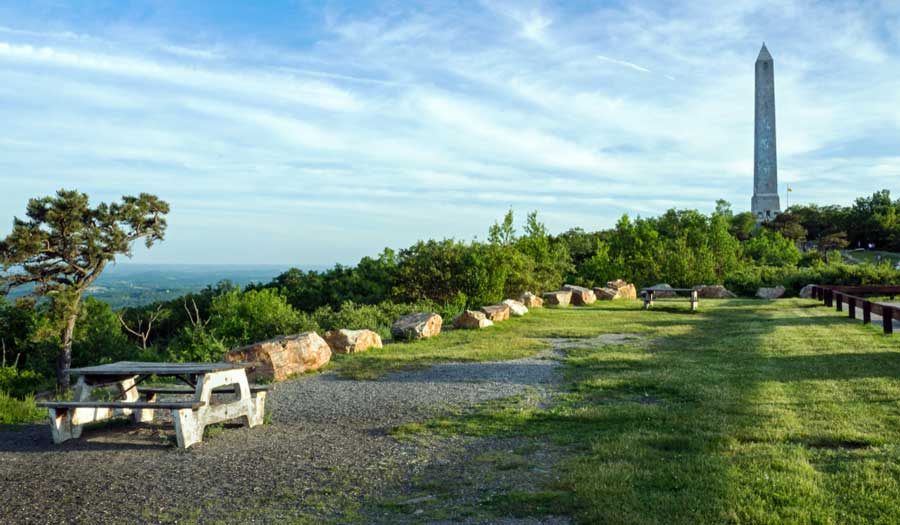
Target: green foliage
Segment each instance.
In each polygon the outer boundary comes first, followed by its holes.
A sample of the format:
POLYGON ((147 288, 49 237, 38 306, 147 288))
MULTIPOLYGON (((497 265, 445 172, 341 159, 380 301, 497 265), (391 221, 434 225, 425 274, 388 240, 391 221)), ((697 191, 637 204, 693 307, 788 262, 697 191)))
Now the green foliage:
POLYGON ((4 392, 12 396, 22 398, 36 391, 46 383, 46 378, 33 371, 20 369, 13 366, 2 366, 0 369, 0 392, 4 392))
POLYGON ((169 205, 150 194, 142 194, 138 197, 124 196, 121 203, 101 204, 94 208, 90 207, 88 195, 75 191, 59 190, 56 196, 32 199, 28 203, 26 211, 27 219, 14 218, 12 232, 0 242, 0 263, 4 272, 0 278, 0 287, 7 289, 24 285, 33 286, 32 294, 49 297, 54 318, 61 322, 61 345, 57 374, 58 383, 64 387, 68 385, 68 376, 64 371, 70 367, 74 329, 79 313, 82 294, 99 276, 107 264, 115 260, 117 255, 130 255, 133 242, 143 238, 148 248, 163 238, 166 227, 165 215, 169 212, 169 205))
POLYGON ((745 253, 758 264, 768 266, 790 266, 795 265, 800 261, 802 254, 793 241, 784 237, 781 233, 769 230, 763 230, 744 244, 745 253))
POLYGON ((215 297, 212 302, 209 328, 214 336, 228 348, 245 345, 279 336, 315 329, 316 325, 305 315, 293 309, 279 292, 273 289, 251 290, 244 292, 234 289, 229 292, 215 297))
POLYGON ((9 424, 30 423, 47 417, 47 410, 36 406, 35 400, 33 395, 29 395, 21 399, 11 396, 0 388, 0 424, 8 425, 9 424))
POLYGON ((180 362, 209 362, 220 361, 228 348, 204 326, 184 326, 172 340, 167 349, 167 356, 169 360, 180 362))
POLYGON ((135 360, 139 351, 123 334, 119 320, 109 304, 90 297, 85 300, 81 310, 75 332, 72 353, 74 366, 86 366, 94 364, 113 362, 123 360, 135 360))

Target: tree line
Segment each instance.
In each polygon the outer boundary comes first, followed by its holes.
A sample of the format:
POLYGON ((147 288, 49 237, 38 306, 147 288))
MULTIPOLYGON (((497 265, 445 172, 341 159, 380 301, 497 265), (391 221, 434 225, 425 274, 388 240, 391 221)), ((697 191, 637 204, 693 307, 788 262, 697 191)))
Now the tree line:
POLYGON ((86 279, 142 239, 151 244, 163 239, 168 205, 154 196, 126 197, 120 204, 91 208, 83 194, 61 191, 56 197, 34 200, 28 207, 28 220, 15 220, 13 233, 0 243, 5 284, 37 283, 42 300, 25 298, 12 303, 0 299, 0 342, 13 367, 5 363, 0 374, 0 389, 20 395, 49 385, 69 363, 79 366, 119 360, 218 361, 226 350, 287 333, 340 328, 370 328, 388 337, 390 324, 405 313, 428 310, 450 317, 466 308, 490 304, 528 292, 553 291, 566 282, 596 287, 619 277, 642 286, 664 283, 683 288, 699 284, 722 284, 738 294, 751 295, 761 286, 785 285, 791 294, 807 283, 876 284, 897 283, 897 272, 888 266, 844 264, 833 239, 882 243, 897 239, 892 221, 897 205, 884 190, 849 207, 795 206, 770 223, 759 226, 721 200, 711 215, 692 210, 670 210, 657 217, 622 217, 612 229, 590 232, 577 228, 551 235, 534 211, 526 216, 519 232, 512 210, 489 228, 486 240, 423 240, 401 250, 384 249, 378 256, 362 258, 356 266, 337 265, 327 271, 288 270, 269 282, 240 288, 226 282, 174 299, 116 311, 104 302, 88 297, 82 301, 86 279), (862 221, 866 209, 876 218, 862 221))

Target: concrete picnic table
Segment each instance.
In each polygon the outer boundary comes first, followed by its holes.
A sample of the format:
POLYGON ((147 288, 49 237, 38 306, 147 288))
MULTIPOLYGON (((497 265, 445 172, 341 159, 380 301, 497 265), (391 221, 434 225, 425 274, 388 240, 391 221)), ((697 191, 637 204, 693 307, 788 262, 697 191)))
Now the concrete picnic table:
POLYGON ((149 422, 153 420, 155 410, 170 410, 174 421, 178 448, 187 448, 201 441, 205 426, 240 417, 251 428, 263 423, 267 386, 249 386, 246 369, 256 365, 252 363, 161 363, 124 361, 96 366, 69 369, 70 376, 78 376, 72 401, 45 401, 37 404, 48 409, 53 441, 58 444, 81 436, 83 425, 120 416, 131 416, 135 422, 149 422), (177 378, 186 387, 137 387, 151 376, 177 378), (95 401, 90 399, 92 389, 109 385, 117 385, 118 394, 113 401, 95 401), (159 401, 158 394, 193 394, 193 399, 185 401, 159 401), (212 394, 233 393, 238 397, 232 401, 212 403, 212 394), (142 393, 147 399, 141 400, 142 393))
POLYGON ((664 288, 650 287, 648 288, 643 288, 640 292, 644 301, 644 308, 648 309, 653 306, 653 299, 655 294, 660 293, 676 293, 681 292, 690 294, 691 311, 696 311, 699 304, 699 291, 692 288, 664 288))

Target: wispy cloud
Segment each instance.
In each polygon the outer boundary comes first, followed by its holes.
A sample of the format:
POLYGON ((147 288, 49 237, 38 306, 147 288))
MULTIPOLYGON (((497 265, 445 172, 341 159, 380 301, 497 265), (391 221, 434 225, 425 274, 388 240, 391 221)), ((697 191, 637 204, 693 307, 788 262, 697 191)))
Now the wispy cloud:
MULTIPOLYGON (((103 200, 141 191, 155 192, 173 204, 169 239, 143 258, 168 262, 207 261, 242 262, 310 263, 351 262, 386 245, 403 246, 423 237, 483 237, 488 225, 512 205, 520 214, 537 208, 552 230, 607 227, 623 213, 649 215, 671 206, 710 209, 720 196, 746 208, 752 187, 753 61, 763 38, 775 57, 780 168, 796 199, 846 203, 857 194, 900 184, 895 142, 884 137, 900 136, 900 78, 896 42, 882 28, 900 26, 897 11, 813 2, 691 2, 674 9, 657 0, 596 7, 561 2, 486 0, 475 3, 378 4, 278 11, 242 20, 152 4, 132 12, 124 3, 97 20, 60 10, 51 21, 25 8, 0 10, 0 209, 20 215, 28 198, 72 186, 103 200), (215 250, 215 246, 242 246, 241 251, 215 250)), ((12 222, 0 216, 0 232, 12 222)))
POLYGON ((649 69, 627 61, 614 59, 603 55, 597 55, 597 58, 602 61, 626 67, 638 71, 646 73, 652 73, 649 69))

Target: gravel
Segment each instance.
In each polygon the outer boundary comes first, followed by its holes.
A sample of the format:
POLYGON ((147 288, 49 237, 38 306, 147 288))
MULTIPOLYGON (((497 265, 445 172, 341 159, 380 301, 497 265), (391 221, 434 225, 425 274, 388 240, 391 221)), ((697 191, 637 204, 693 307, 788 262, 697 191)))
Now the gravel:
POLYGON ((531 358, 500 362, 440 364, 427 369, 397 373, 372 381, 344 380, 331 373, 307 376, 275 386, 267 402, 272 424, 257 428, 229 427, 206 438, 204 442, 186 451, 175 449, 171 424, 115 425, 86 431, 82 439, 55 446, 46 424, 0 429, 0 523, 124 522, 197 521, 275 522, 291 518, 323 516, 353 521, 357 510, 382 488, 403 483, 404 475, 417 465, 427 464, 434 455, 428 444, 399 441, 387 434, 397 424, 423 420, 446 411, 547 388, 555 381, 557 362, 551 352, 531 358))

